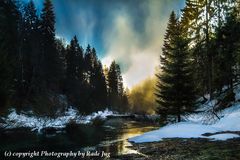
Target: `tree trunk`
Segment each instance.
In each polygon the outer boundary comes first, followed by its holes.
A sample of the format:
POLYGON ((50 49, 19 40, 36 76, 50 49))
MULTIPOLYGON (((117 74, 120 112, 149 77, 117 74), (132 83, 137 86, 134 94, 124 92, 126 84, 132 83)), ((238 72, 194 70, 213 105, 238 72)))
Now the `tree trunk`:
POLYGON ((207 70, 208 74, 207 72, 208 76, 208 90, 210 97, 211 100, 213 97, 212 81, 213 63, 212 55, 209 51, 209 7, 210 9, 209 3, 211 3, 207 0, 206 1, 206 5, 205 3, 206 7, 206 34, 205 32, 206 36, 206 54, 208 58, 208 68, 207 70))
POLYGON ((181 122, 181 115, 179 113, 177 116, 177 121, 180 122, 181 122))

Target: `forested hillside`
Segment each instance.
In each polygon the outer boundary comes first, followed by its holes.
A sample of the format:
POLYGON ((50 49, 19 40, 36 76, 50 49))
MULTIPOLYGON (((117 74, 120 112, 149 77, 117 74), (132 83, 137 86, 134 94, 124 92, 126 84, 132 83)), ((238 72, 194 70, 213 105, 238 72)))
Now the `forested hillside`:
POLYGON ((62 39, 56 38, 55 27, 55 19, 54 7, 51 0, 44 0, 43 8, 39 15, 32 0, 19 6, 20 1, 6 0, 0 1, 0 57, 0 104, 1 112, 11 107, 15 107, 18 111, 25 110, 31 110, 38 114, 53 116, 58 111, 63 111, 69 106, 74 106, 83 114, 89 113, 107 108, 113 109, 119 111, 124 111, 128 103, 127 95, 124 90, 120 67, 114 60, 109 68, 104 69, 102 64, 97 55, 97 51, 92 46, 88 45, 85 49, 80 45, 76 36, 72 38, 69 44, 62 39))
MULTIPOLYGON (((160 57, 160 71, 157 75, 158 81, 156 85, 156 94, 158 106, 157 112, 162 115, 162 119, 165 120, 170 116, 174 116, 179 123, 181 120, 181 115, 186 115, 195 112, 197 106, 199 106, 199 97, 204 100, 200 103, 217 98, 218 100, 219 109, 223 109, 229 106, 230 102, 235 101, 234 85, 239 84, 240 48, 240 1, 234 0, 186 0, 186 5, 182 10, 180 15, 176 15, 173 11, 170 16, 165 36, 164 43, 160 57), (222 92, 226 92, 225 97, 220 97, 222 92)), ((213 106, 214 111, 217 106, 213 106)))

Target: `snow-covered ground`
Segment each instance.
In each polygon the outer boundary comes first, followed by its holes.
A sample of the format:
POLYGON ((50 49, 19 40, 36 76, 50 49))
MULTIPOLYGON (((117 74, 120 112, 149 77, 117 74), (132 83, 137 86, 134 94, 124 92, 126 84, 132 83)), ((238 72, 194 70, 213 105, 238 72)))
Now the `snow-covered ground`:
POLYGON ((74 121, 78 124, 86 124, 90 123, 96 118, 106 119, 106 117, 110 115, 116 114, 106 108, 104 111, 101 111, 95 112, 90 115, 84 116, 80 115, 77 110, 72 107, 71 107, 67 109, 67 111, 61 116, 56 118, 42 117, 32 116, 34 115, 24 113, 20 113, 18 114, 15 109, 12 109, 10 113, 7 117, 2 117, 2 119, 5 123, 1 124, 3 128, 12 128, 25 127, 32 128, 32 132, 33 131, 37 130, 39 132, 44 128, 50 127, 57 128, 64 128, 70 121, 74 121))
POLYGON ((193 114, 188 116, 184 118, 184 122, 177 123, 168 125, 161 128, 157 130, 148 132, 141 135, 129 139, 129 141, 137 143, 148 142, 160 141, 164 138, 208 138, 212 140, 223 140, 240 137, 238 134, 229 133, 229 132, 234 131, 240 131, 240 102, 237 101, 240 100, 240 87, 234 90, 236 94, 235 96, 236 102, 229 108, 225 109, 219 113, 220 120, 215 120, 218 118, 209 117, 210 113, 208 111, 216 104, 216 100, 209 101, 204 104, 200 106, 198 110, 205 111, 197 114, 193 114), (205 133, 216 133, 219 132, 221 133, 210 136, 205 135, 205 133), (222 133, 227 131, 228 133, 222 133))

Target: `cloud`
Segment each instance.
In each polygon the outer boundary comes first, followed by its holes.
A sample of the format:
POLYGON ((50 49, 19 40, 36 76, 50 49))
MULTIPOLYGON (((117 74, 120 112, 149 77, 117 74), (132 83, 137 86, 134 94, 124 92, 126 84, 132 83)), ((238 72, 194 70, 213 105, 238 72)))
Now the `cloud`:
MULTIPOLYGON (((163 40, 168 19, 170 13, 173 9, 177 10, 181 7, 176 4, 182 4, 183 1, 180 3, 175 0, 170 2, 165 0, 158 1, 157 0, 147 1, 148 3, 144 5, 144 8, 138 8, 147 11, 147 16, 142 19, 142 23, 135 23, 133 22, 136 18, 137 15, 129 15, 128 8, 115 12, 115 20, 113 26, 109 26, 105 31, 103 35, 104 42, 104 46, 106 49, 106 55, 102 60, 103 64, 109 65, 112 60, 116 60, 120 65, 122 69, 124 82, 125 86, 131 88, 138 83, 143 80, 150 76, 154 75, 155 69, 159 64, 159 56, 161 52, 161 48, 163 43, 163 40), (142 28, 141 31, 137 29, 142 28), (143 26, 136 26, 141 25, 143 26)), ((139 16, 137 19, 139 20, 139 16)))
POLYGON ((88 7, 84 7, 84 4, 85 5, 83 1, 79 1, 73 0, 72 1, 54 0, 54 6, 56 14, 56 31, 59 36, 63 37, 68 41, 70 41, 74 35, 77 35, 81 45, 85 47, 89 44, 94 44, 94 36, 95 30, 97 23, 97 19, 96 14, 94 10, 88 7))
POLYGON ((92 11, 88 10, 81 10, 83 11, 79 11, 75 20, 76 20, 75 24, 73 24, 77 27, 76 28, 75 30, 80 29, 84 31, 84 35, 82 40, 84 44, 83 45, 87 46, 87 44, 93 42, 93 38, 94 30, 96 24, 96 20, 94 15, 92 11))
MULTIPOLYGON (((169 15, 172 10, 176 10, 178 14, 181 8, 183 8, 185 0, 87 0, 53 0, 56 17, 56 34, 60 37, 64 37, 68 43, 74 35, 77 35, 80 44, 85 48, 89 44, 95 47, 98 55, 108 67, 112 60, 116 60, 119 63, 122 70, 124 80, 124 84, 130 88, 142 80, 154 74, 155 67, 159 64, 159 56, 161 53, 161 48, 163 43, 163 39, 169 15)), ((42 7, 43 0, 34 0, 38 9, 42 7)))

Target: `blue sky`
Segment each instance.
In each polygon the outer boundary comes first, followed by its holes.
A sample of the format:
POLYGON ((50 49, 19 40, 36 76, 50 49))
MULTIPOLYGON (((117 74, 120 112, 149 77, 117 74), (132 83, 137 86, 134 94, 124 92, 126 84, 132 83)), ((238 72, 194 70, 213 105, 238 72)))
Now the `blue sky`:
MULTIPOLYGON (((184 7, 184 0, 52 0, 53 2, 56 15, 56 32, 57 36, 61 37, 68 41, 75 35, 78 37, 80 44, 85 48, 87 44, 95 47, 98 55, 104 64, 108 65, 114 59, 120 64, 123 74, 124 82, 126 86, 131 87, 147 77, 154 75, 155 69, 159 62, 158 58, 160 54, 165 30, 170 12, 174 10, 179 14, 181 9, 184 7)), ((40 11, 42 7, 43 0, 34 0, 37 8, 40 11)))

